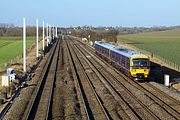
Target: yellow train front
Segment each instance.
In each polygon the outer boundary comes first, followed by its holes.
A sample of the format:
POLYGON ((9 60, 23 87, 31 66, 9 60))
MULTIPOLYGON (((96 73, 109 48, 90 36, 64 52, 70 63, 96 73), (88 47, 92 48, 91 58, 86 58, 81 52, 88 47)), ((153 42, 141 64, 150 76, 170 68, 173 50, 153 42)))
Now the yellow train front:
POLYGON ((146 55, 133 50, 123 48, 118 46, 112 45, 112 44, 100 41, 96 41, 95 44, 95 50, 96 54, 97 54, 104 59, 109 62, 118 69, 135 80, 144 79, 148 78, 150 70, 150 64, 149 57, 146 55))
POLYGON ((147 78, 149 77, 150 67, 150 62, 149 57, 143 54, 134 54, 136 55, 132 55, 130 59, 130 73, 133 78, 138 79, 142 79, 147 78))

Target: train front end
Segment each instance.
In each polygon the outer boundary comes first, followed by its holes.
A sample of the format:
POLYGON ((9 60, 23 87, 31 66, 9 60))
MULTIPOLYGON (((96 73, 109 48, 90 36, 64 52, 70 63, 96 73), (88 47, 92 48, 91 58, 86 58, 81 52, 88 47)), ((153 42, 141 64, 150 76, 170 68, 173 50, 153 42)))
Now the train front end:
POLYGON ((144 79, 148 78, 150 70, 150 61, 148 56, 144 55, 133 55, 132 57, 131 55, 130 64, 130 73, 133 78, 138 80, 139 79, 144 79))

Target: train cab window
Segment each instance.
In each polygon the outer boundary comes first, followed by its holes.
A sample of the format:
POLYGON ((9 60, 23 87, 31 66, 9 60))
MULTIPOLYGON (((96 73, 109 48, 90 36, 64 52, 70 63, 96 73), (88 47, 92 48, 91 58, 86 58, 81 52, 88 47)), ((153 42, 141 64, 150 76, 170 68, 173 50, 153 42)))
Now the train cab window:
POLYGON ((148 67, 149 65, 149 60, 144 58, 137 58, 132 60, 133 62, 133 66, 136 67, 148 67))
POLYGON ((141 59, 141 65, 145 66, 149 66, 149 60, 147 59, 141 59))

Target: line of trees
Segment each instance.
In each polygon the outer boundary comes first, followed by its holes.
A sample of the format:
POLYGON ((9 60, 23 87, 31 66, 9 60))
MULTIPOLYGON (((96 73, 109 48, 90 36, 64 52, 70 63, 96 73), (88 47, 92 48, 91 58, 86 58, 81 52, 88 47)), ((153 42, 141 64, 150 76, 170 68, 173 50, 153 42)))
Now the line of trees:
MULTIPOLYGON (((20 27, 9 28, 1 27, 0 30, 0 36, 22 36, 22 32, 23 32, 22 28, 20 27)), ((27 36, 35 36, 36 34, 36 27, 27 27, 26 32, 27 32, 27 36)), ((39 28, 39 35, 42 36, 42 28, 39 28)))
POLYGON ((117 37, 115 37, 119 34, 118 30, 113 30, 103 31, 87 30, 70 30, 72 35, 76 36, 77 37, 87 38, 89 41, 89 39, 94 42, 95 41, 99 41, 104 40, 110 42, 115 42, 116 44, 117 40, 117 37), (90 39, 89 37, 90 34, 90 39))

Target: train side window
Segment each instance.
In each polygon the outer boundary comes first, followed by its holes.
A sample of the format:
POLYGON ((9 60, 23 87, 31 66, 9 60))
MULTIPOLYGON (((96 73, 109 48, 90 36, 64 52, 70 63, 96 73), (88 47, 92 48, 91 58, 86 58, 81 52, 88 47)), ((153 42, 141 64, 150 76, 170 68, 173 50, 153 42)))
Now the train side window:
POLYGON ((119 63, 121 66, 121 55, 119 55, 119 63))
POLYGON ((114 62, 116 58, 116 54, 115 51, 113 55, 114 55, 113 58, 114 62))
POLYGON ((114 54, 112 51, 111 55, 112 53, 112 59, 113 61, 114 54))
POLYGON ((112 54, 112 61, 114 57, 114 52, 110 53, 112 54))
POLYGON ((125 57, 123 55, 122 60, 122 66, 125 66, 125 57))
POLYGON ((114 52, 112 52, 112 60, 114 60, 114 52))
POLYGON ((110 59, 112 59, 112 52, 110 52, 110 59))
POLYGON ((120 61, 119 60, 119 54, 116 53, 116 62, 120 61))
POLYGON ((125 60, 123 58, 122 63, 123 67, 125 64, 125 60))
POLYGON ((127 64, 128 69, 130 66, 129 61, 127 64))
POLYGON ((113 51, 112 53, 112 58, 113 62, 115 58, 115 53, 113 51))
POLYGON ((106 56, 108 56, 108 49, 106 49, 106 56))
POLYGON ((126 68, 129 68, 129 62, 127 57, 126 60, 126 68))

